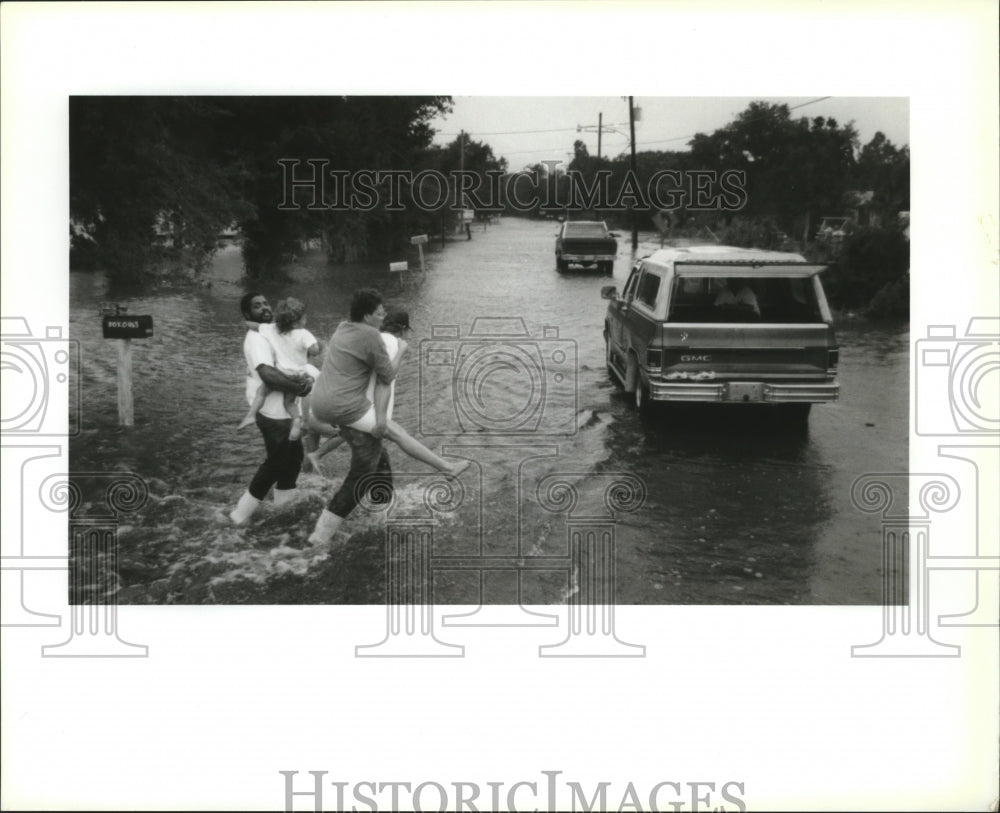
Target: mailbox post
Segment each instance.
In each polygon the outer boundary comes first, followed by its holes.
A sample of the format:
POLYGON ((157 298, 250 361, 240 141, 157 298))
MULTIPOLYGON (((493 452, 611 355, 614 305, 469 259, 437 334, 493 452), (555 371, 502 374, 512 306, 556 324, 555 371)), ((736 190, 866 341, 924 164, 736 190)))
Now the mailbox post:
POLYGON ((390 272, 399 273, 400 287, 402 289, 404 285, 404 274, 408 269, 408 263, 404 260, 399 262, 394 262, 390 263, 389 268, 390 272))
POLYGON ((108 339, 116 339, 118 343, 118 358, 117 377, 119 426, 130 427, 134 425, 134 409, 132 393, 132 373, 131 340, 150 338, 153 334, 153 321, 151 315, 128 315, 126 307, 103 302, 101 309, 103 338, 108 339))
POLYGON ((418 248, 421 274, 425 272, 423 245, 429 242, 428 235, 424 234, 422 235, 412 236, 410 239, 411 245, 416 245, 418 248))

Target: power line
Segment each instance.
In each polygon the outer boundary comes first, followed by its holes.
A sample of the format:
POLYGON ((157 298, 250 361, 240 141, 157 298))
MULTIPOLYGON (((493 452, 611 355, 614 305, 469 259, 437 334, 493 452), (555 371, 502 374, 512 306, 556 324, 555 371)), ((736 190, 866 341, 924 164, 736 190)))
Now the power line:
MULTIPOLYGON (((476 132, 475 135, 480 136, 515 135, 530 134, 540 134, 562 132, 569 132, 576 131, 576 127, 570 128, 561 128, 537 130, 510 131, 504 132, 476 132)), ((439 132, 436 134, 446 137, 457 137, 462 133, 447 133, 439 132)))
MULTIPOLYGON (((659 140, 641 142, 637 142, 637 146, 643 146, 647 145, 669 143, 693 138, 698 133, 694 133, 688 135, 659 140)), ((787 108, 791 111, 832 98, 831 96, 824 96, 787 108)), ((761 116, 746 120, 753 121, 760 120, 761 116)))
MULTIPOLYGON (((560 128, 541 130, 500 132, 488 133, 476 133, 477 136, 514 135, 529 134, 539 134, 563 132, 578 132, 577 127, 571 128, 560 128)), ((656 140, 637 142, 636 147, 670 143, 692 139, 698 132, 685 135, 656 140)), ((544 152, 549 149, 559 152, 565 152, 565 148, 561 147, 528 149, 501 153, 503 157, 544 152)), ((831 96, 820 97, 789 107, 789 111, 795 110, 834 98, 831 96)), ((462 133, 438 133, 438 135, 449 136, 457 136, 462 133)), ((749 121, 759 120, 760 117, 747 120, 749 121)))

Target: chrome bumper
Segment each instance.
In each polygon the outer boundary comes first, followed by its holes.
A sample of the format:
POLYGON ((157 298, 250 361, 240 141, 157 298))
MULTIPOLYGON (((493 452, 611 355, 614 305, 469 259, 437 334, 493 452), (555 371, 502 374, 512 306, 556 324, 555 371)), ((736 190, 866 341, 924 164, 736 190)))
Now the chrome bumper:
POLYGON ((795 384, 752 382, 666 382, 653 379, 650 383, 650 396, 653 401, 743 403, 820 403, 837 401, 839 397, 839 382, 823 383, 795 384))

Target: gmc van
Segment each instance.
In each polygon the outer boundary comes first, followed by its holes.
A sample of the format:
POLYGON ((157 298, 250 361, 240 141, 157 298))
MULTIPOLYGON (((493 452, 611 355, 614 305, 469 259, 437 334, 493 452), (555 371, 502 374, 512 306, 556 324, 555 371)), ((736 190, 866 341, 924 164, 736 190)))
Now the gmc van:
POLYGON ((820 279, 824 266, 809 263, 799 254, 722 246, 695 246, 663 249, 639 261, 632 270, 620 295, 615 286, 602 287, 602 297, 610 300, 604 324, 607 366, 610 374, 634 397, 635 407, 644 412, 655 402, 715 402, 777 405, 792 418, 805 422, 812 404, 838 400, 837 374, 839 353, 830 312, 820 279))

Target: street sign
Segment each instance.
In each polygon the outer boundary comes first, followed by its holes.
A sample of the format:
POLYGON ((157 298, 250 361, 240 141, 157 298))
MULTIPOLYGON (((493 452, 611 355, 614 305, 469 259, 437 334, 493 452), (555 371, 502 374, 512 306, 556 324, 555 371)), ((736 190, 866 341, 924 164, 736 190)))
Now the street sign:
POLYGON ((462 221, 466 223, 471 223, 474 219, 475 215, 475 211, 471 209, 462 209, 462 221))
POLYGON ((390 272, 399 272, 408 270, 408 264, 405 260, 400 262, 391 262, 389 268, 390 272))
POLYGON ((151 315, 104 315, 102 319, 103 338, 108 339, 144 339, 153 336, 153 319, 151 315))
POLYGON ((410 241, 411 245, 420 245, 428 243, 428 235, 424 234, 423 235, 411 236, 410 241))

